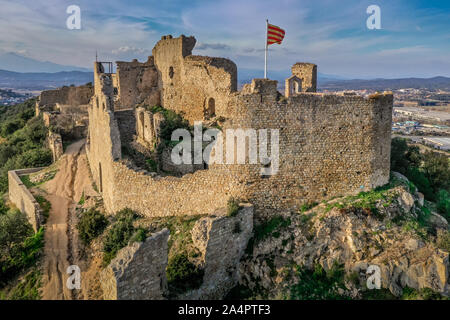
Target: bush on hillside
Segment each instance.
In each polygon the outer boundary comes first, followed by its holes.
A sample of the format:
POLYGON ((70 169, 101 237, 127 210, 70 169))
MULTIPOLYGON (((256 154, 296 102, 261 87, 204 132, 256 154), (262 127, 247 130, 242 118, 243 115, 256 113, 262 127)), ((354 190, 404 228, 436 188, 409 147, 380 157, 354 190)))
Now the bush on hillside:
POLYGON ((77 228, 79 232, 79 236, 82 241, 87 246, 90 242, 101 234, 107 226, 108 222, 107 218, 101 213, 97 210, 91 209, 82 214, 80 219, 77 225, 77 228))

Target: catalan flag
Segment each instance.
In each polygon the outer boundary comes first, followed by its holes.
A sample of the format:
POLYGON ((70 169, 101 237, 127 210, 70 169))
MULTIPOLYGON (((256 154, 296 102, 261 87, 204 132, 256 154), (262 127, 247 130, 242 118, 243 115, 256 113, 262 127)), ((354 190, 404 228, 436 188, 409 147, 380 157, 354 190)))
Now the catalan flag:
POLYGON ((279 27, 271 24, 267 24, 267 45, 270 45, 276 43, 281 44, 285 34, 285 31, 279 27))
POLYGON ((265 59, 264 74, 264 78, 267 79, 267 62, 268 50, 268 46, 275 43, 280 44, 284 38, 285 34, 285 31, 279 27, 271 24, 269 24, 268 20, 266 20, 267 40, 266 38, 265 49, 265 59))

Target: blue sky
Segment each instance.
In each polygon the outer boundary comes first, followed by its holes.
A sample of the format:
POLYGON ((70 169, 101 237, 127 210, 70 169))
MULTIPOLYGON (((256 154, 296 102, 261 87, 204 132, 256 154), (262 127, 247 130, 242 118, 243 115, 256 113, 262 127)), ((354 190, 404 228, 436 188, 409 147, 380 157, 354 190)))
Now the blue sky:
POLYGON ((158 1, 146 0, 110 0, 106 1, 70 0, 20 0, 8 1, 0 0, 0 52, 15 52, 34 59, 50 61, 61 64, 91 67, 97 49, 101 60, 145 60, 156 42, 165 34, 181 35, 194 35, 198 41, 194 54, 229 57, 236 62, 239 68, 262 69, 264 64, 265 18, 286 30, 286 36, 282 45, 271 45, 269 52, 269 70, 286 70, 297 61, 317 62, 320 72, 348 77, 374 78, 381 77, 391 78, 412 76, 429 77, 439 75, 450 76, 450 1, 394 0, 385 1, 321 0, 191 0, 187 1, 175 0, 158 1), (73 4, 80 6, 82 30, 67 30, 66 25, 66 8, 73 4), (373 3, 381 7, 381 30, 369 30, 366 26, 367 15, 366 8, 373 3))

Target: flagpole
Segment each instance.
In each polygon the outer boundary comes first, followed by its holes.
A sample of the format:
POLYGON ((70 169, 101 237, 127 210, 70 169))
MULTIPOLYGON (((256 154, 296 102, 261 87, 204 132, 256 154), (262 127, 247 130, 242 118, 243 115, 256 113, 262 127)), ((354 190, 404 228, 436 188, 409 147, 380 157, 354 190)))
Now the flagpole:
POLYGON ((266 29, 265 46, 265 61, 264 74, 264 78, 267 79, 267 61, 268 45, 267 46, 268 38, 268 19, 266 19, 266 29))

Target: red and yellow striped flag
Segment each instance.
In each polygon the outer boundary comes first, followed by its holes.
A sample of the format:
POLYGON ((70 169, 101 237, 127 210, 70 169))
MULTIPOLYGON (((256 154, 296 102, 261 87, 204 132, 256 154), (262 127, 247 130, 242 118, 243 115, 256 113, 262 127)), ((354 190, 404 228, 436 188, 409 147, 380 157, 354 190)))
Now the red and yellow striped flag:
POLYGON ((279 27, 271 24, 268 24, 267 27, 267 45, 270 45, 276 43, 281 44, 285 34, 285 31, 279 27))

